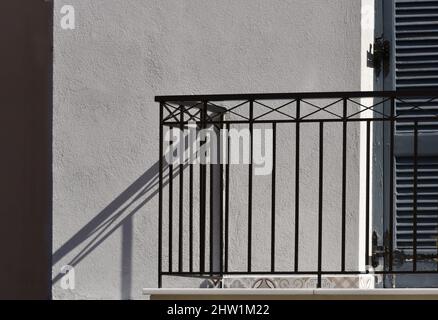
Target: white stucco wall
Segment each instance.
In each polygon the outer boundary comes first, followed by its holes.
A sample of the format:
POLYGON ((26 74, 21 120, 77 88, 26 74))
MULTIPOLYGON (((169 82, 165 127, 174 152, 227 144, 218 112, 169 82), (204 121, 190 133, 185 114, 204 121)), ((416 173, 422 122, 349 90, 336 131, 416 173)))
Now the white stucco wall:
MULTIPOLYGON (((157 229, 158 105, 153 101, 155 95, 260 92, 341 91, 361 89, 361 0, 319 0, 270 1, 258 0, 224 1, 200 0, 183 1, 120 0, 55 0, 54 33, 53 193, 53 298, 141 298, 141 288, 157 286, 157 229), (76 13, 76 30, 63 30, 60 26, 60 8, 66 4, 73 5, 76 13), (63 290, 60 285, 60 268, 67 264, 75 266, 75 290, 63 290)), ((358 219, 354 213, 359 204, 358 189, 359 169, 349 182, 349 190, 358 196, 348 202, 352 225, 357 227, 358 219)), ((337 168, 327 172, 327 193, 336 195, 339 190, 331 187, 339 169, 339 159, 326 160, 337 168)), ((356 128, 352 134, 352 155, 359 154, 359 132, 356 128)), ((287 238, 279 244, 279 252, 287 252, 287 238)), ((359 168, 359 161, 352 156, 351 172, 359 168)), ((351 255, 357 254, 358 246, 353 243, 351 255)), ((278 206, 288 208, 293 204, 286 201, 278 206)), ((338 220, 328 220, 328 228, 338 220)), ((341 133, 332 132, 334 138, 341 133)))

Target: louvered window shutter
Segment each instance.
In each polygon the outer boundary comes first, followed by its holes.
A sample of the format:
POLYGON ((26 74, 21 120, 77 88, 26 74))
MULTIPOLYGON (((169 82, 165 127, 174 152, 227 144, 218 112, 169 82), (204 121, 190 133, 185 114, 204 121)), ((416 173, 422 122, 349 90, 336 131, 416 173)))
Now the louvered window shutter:
MULTIPOLYGON (((417 229, 417 248, 421 251, 428 251, 436 249, 436 240, 438 221, 438 157, 419 157, 417 165, 417 229)), ((406 157, 400 156, 396 158, 396 201, 397 205, 396 209, 397 217, 397 235, 396 244, 398 249, 402 250, 411 249, 413 244, 413 234, 412 230, 413 222, 413 183, 414 163, 412 157, 406 157)))
MULTIPOLYGON (((438 1, 407 0, 395 0, 395 30, 394 34, 395 46, 395 86, 398 91, 436 88, 438 93, 438 1)), ((419 122, 419 137, 418 142, 419 148, 417 186, 417 243, 419 252, 437 251, 438 217, 438 127, 437 122, 419 122)), ((395 242, 398 250, 411 250, 413 243, 413 181, 414 166, 413 153, 413 123, 398 123, 396 127, 396 142, 398 146, 395 156, 396 166, 395 170, 396 188, 395 200, 396 206, 396 237, 395 242)), ((438 100, 430 101, 412 98, 396 103, 396 112, 398 116, 421 117, 421 118, 438 115, 438 100), (419 104, 420 108, 412 109, 419 104)))

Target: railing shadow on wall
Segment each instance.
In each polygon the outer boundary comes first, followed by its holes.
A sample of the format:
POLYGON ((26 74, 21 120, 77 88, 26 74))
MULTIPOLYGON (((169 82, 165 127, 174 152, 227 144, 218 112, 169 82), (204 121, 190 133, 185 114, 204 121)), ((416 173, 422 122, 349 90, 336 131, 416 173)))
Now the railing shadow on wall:
MULTIPOLYGON (((149 202, 158 195, 158 174, 159 162, 157 162, 130 185, 118 196, 101 211, 88 223, 53 253, 52 260, 52 266, 54 266, 78 247, 83 246, 83 248, 64 264, 72 267, 76 266, 118 229, 122 228, 122 237, 121 296, 129 300, 132 283, 132 246, 133 228, 132 219, 135 214, 149 202)), ((52 280, 53 284, 57 284, 64 274, 59 271, 52 280)), ((165 175, 163 184, 167 186, 169 179, 165 175)), ((179 172, 175 171, 173 179, 178 176, 179 172)), ((165 163, 164 156, 162 161, 165 163)))

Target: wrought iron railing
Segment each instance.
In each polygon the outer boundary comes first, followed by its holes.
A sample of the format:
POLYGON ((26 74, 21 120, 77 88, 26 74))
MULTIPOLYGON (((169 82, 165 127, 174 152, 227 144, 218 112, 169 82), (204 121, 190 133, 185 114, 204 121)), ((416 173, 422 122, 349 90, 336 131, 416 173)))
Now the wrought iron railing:
MULTIPOLYGON (((159 193, 159 287, 163 276, 211 276, 261 274, 284 275, 307 274, 316 276, 320 288, 323 275, 368 274, 397 274, 438 273, 437 252, 438 218, 438 180, 433 162, 438 158, 438 143, 435 130, 430 130, 438 120, 438 93, 434 91, 404 91, 400 92, 355 92, 158 96, 154 99, 160 104, 159 193), (193 127, 198 140, 200 129, 208 129, 220 139, 222 129, 229 133, 233 128, 246 128, 249 132, 249 164, 230 165, 230 135, 214 146, 219 161, 212 163, 194 162, 182 157, 176 165, 166 157, 177 141, 167 143, 167 130, 178 128, 181 142, 190 138, 183 130, 193 127), (254 130, 271 130, 268 146, 271 150, 272 171, 263 177, 262 187, 255 174, 254 153, 254 130), (314 237, 303 236, 303 222, 306 218, 314 221, 314 237), (264 253, 255 255, 255 241, 266 247, 264 253), (360 257, 349 244, 356 240, 360 249, 360 257), (324 265, 328 258, 339 261, 336 267, 324 265), (255 207, 262 222, 255 227, 255 207), (327 191, 335 183, 339 192, 327 191), (313 249, 307 252, 309 242, 314 241, 313 249), (335 160, 326 160, 334 152, 335 160), (260 193, 267 201, 259 201, 260 193), (307 259, 313 253, 316 259, 307 259), (310 192, 315 199, 309 201, 310 192), (336 232, 338 236, 330 238, 336 232)), ((212 154, 214 145, 201 138, 200 148, 208 145, 212 154)), ((192 145, 186 143, 184 150, 193 155, 192 145)))

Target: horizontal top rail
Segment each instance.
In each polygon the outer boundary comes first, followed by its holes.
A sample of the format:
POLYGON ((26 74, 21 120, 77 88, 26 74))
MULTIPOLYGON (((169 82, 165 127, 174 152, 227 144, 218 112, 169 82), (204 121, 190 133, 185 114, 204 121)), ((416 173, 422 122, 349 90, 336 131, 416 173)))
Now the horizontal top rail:
POLYGON ((284 99, 310 99, 339 98, 387 98, 400 96, 403 97, 428 96, 438 96, 438 92, 435 88, 434 90, 410 90, 388 91, 361 91, 339 92, 308 92, 286 93, 259 93, 237 94, 219 94, 197 95, 162 95, 154 97, 156 102, 195 101, 217 101, 250 100, 261 100, 284 99))

